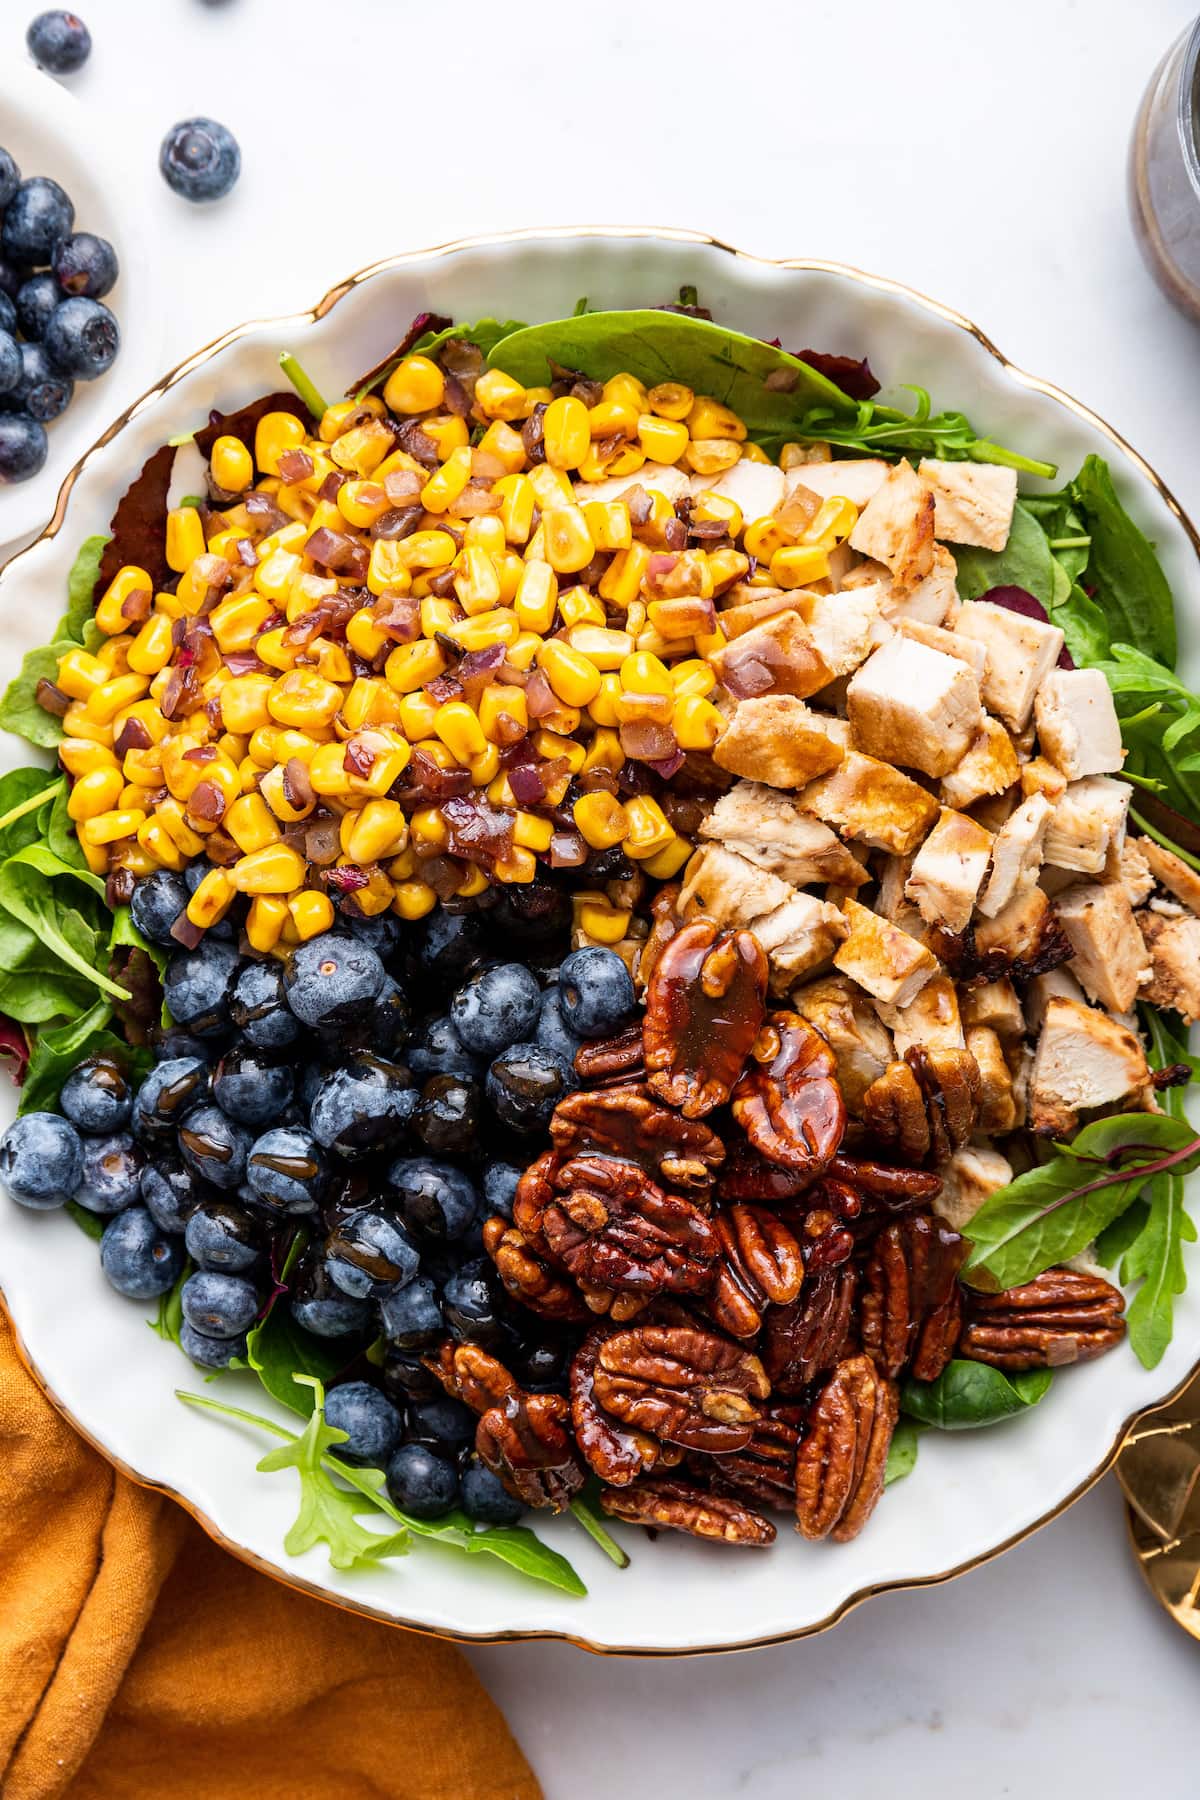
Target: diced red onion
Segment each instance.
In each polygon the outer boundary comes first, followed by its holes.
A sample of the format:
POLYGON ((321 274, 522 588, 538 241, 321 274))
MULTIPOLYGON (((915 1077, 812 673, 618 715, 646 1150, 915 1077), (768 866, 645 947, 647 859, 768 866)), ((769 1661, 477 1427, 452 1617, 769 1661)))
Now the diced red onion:
POLYGON ((581 866, 587 859, 587 845, 581 835, 572 829, 560 828, 553 833, 549 849, 549 860, 551 868, 572 868, 581 866))
POLYGON ((619 728, 621 745, 626 756, 635 761, 651 764, 668 759, 677 751, 677 743, 670 725, 650 719, 641 719, 622 723, 619 728))
POLYGON ((71 705, 70 697, 46 678, 40 678, 35 689, 35 700, 41 709, 58 718, 63 718, 71 705))
POLYGON ((508 780, 515 800, 522 806, 539 805, 546 797, 546 785, 539 765, 531 762, 523 762, 514 765, 508 772, 508 780))
POLYGON ((308 824, 305 834, 305 855, 308 860, 318 865, 328 864, 336 858, 340 848, 340 836, 338 820, 327 818, 308 824))
POLYGON ((369 553, 366 547, 346 534, 321 526, 309 536, 304 546, 305 552, 316 564, 335 574, 343 574, 360 581, 365 579, 369 561, 369 553))
POLYGON ((291 448, 282 452, 277 459, 277 472, 285 484, 293 485, 311 477, 314 471, 314 462, 310 453, 300 448, 291 448))
POLYGON ((530 718, 535 720, 546 716, 559 709, 562 703, 555 694, 543 670, 537 669, 531 673, 525 689, 527 711, 530 718))
POLYGON ((173 939, 186 949, 196 949, 204 937, 204 930, 192 922, 188 917, 186 911, 182 911, 178 916, 170 928, 170 934, 173 939))

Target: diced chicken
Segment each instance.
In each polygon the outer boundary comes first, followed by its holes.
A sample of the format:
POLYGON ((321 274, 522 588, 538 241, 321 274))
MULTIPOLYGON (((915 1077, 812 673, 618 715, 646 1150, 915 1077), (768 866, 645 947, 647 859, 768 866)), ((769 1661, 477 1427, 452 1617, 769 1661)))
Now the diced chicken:
POLYGON ((752 926, 754 921, 777 911, 791 899, 793 890, 770 871, 757 867, 742 857, 718 845, 707 845, 694 853, 686 867, 678 904, 681 915, 688 919, 704 913, 720 926, 752 926))
POLYGON ((760 782, 740 781, 718 800, 700 827, 700 837, 717 842, 797 888, 819 883, 834 883, 847 888, 858 888, 867 878, 867 871, 830 828, 802 811, 792 797, 760 782))
POLYGON ((726 771, 780 788, 805 788, 815 778, 836 767, 843 761, 843 748, 818 723, 802 701, 790 695, 766 695, 741 701, 713 751, 713 761, 726 771))
POLYGON ((848 720, 826 711, 814 710, 812 716, 813 724, 821 730, 836 744, 846 751, 852 748, 852 730, 848 720))
POLYGON ((987 652, 985 647, 974 640, 937 626, 902 615, 895 618, 895 628, 901 635, 963 662, 972 670, 978 682, 982 682, 987 667, 987 652))
POLYGON ((984 881, 992 851, 992 836, 968 816, 949 809, 943 809, 936 825, 917 852, 904 891, 915 903, 923 919, 930 924, 943 924, 950 932, 961 932, 969 922, 980 889, 984 881))
POLYGON ((1153 1005, 1178 1012, 1186 1025, 1200 1018, 1200 919, 1188 912, 1177 919, 1146 910, 1137 917, 1151 966, 1150 978, 1142 983, 1141 997, 1153 1005))
POLYGON ((1020 1120, 1012 1078, 999 1036, 988 1026, 973 1026, 966 1031, 966 1047, 974 1057, 979 1068, 981 1085, 978 1128, 985 1136, 1001 1136, 1017 1128, 1020 1120))
POLYGON ((906 460, 891 467, 874 495, 860 513, 849 540, 852 549, 887 566, 898 589, 908 590, 929 575, 933 565, 934 529, 934 499, 906 460))
POLYGON ((1052 998, 1069 999, 1081 1005, 1086 1004, 1086 998, 1078 981, 1067 967, 1061 965, 1044 974, 1034 977, 1025 988, 1025 1007, 1028 1030, 1033 1037, 1040 1034, 1044 1023, 1046 1008, 1052 998))
POLYGON ((1086 884, 1071 889, 1056 901, 1056 917, 1073 950, 1070 966, 1090 998, 1111 1011, 1126 1012, 1132 1006, 1149 959, 1128 898, 1118 884, 1086 884))
POLYGON ((940 796, 946 806, 962 810, 989 796, 1005 792, 1019 779, 1020 767, 1012 739, 999 721, 985 714, 982 726, 959 762, 941 781, 940 796))
POLYGON ((1027 797, 1035 793, 1042 793, 1053 803, 1057 802, 1066 790, 1067 782, 1065 776, 1044 757, 1038 756, 1020 765, 1020 782, 1023 795, 1027 797))
POLYGON ((741 510, 744 520, 748 523, 770 515, 785 497, 790 479, 774 464, 743 459, 718 475, 695 475, 689 484, 691 494, 696 497, 711 492, 734 502, 741 510))
POLYGON ((984 705, 1014 731, 1022 731, 1029 724, 1037 691, 1057 661, 1065 640, 1061 629, 986 601, 975 601, 964 606, 955 623, 954 630, 984 644, 988 652, 988 666, 982 689, 984 705))
POLYGON ((909 1004, 938 969, 938 959, 906 933, 853 900, 846 903, 846 915, 850 928, 849 935, 834 955, 834 965, 875 998, 902 1007, 909 1004))
POLYGON ((866 1090, 883 1074, 894 1058, 892 1038, 875 1013, 871 1000, 845 976, 829 976, 794 990, 791 1005, 825 1037, 837 1061, 837 1081, 850 1114, 858 1117, 866 1090))
POLYGON ((722 606, 717 616, 720 627, 728 639, 733 639, 780 613, 798 609, 801 599, 809 590, 786 590, 771 588, 752 588, 744 583, 736 583, 722 595, 722 606))
POLYGON ((852 673, 882 644, 892 636, 893 628, 882 616, 878 588, 863 587, 834 594, 805 594, 799 608, 823 660, 835 678, 852 673))
POLYGON ((1046 861, 1058 867, 1088 874, 1099 874, 1105 867, 1110 850, 1119 849, 1124 839, 1132 790, 1128 784, 1108 776, 1094 775, 1069 783, 1063 795, 1055 803, 1044 846, 1046 861))
POLYGON ((1104 870, 1104 879, 1120 881, 1133 908, 1141 907, 1154 891, 1154 875, 1144 849, 1149 840, 1126 838, 1115 851, 1110 847, 1104 870))
POLYGON ((965 1043, 958 999, 954 984, 948 976, 939 973, 930 979, 911 1002, 901 1007, 879 1000, 874 1001, 880 1019, 893 1035, 896 1056, 902 1058, 910 1047, 919 1047, 931 1051, 962 1049, 965 1043))
POLYGON ((979 900, 979 909, 986 917, 995 917, 1014 897, 1035 883, 1043 860, 1043 845, 1053 808, 1042 794, 1033 794, 1016 808, 993 840, 991 873, 979 900))
POLYGON ((993 1148, 968 1145, 957 1151, 940 1171, 943 1185, 934 1203, 937 1214, 953 1229, 969 1235, 968 1225, 986 1199, 1012 1181, 1014 1172, 1007 1159, 993 1148))
POLYGON ((845 576, 841 584, 843 590, 869 585, 880 587, 881 606, 885 617, 895 623, 905 618, 935 626, 950 624, 960 608, 956 583, 957 567, 953 556, 945 546, 935 543, 931 568, 928 575, 911 587, 902 590, 897 587, 885 563, 868 559, 860 563, 845 576))
POLYGON ((1111 688, 1099 669, 1054 669, 1045 677, 1035 698, 1034 715, 1042 753, 1071 780, 1119 771, 1124 760, 1121 733, 1111 688))
POLYGON ((935 776, 947 775, 960 762, 983 722, 978 682, 967 664, 899 635, 873 653, 851 679, 847 692, 847 710, 856 741, 867 754, 935 776))
POLYGON ((775 911, 754 920, 751 928, 768 956, 770 964, 770 985, 773 992, 783 993, 797 981, 817 972, 828 965, 838 944, 846 937, 848 928, 844 915, 839 908, 810 894, 793 892, 789 900, 775 911))
POLYGON ((994 952, 1004 956, 1011 963, 1026 963, 1036 958, 1052 925, 1050 901, 1040 887, 1035 886, 1020 893, 994 918, 980 917, 974 923, 975 948, 981 957, 994 952))
POLYGON ((1021 1001, 1011 980, 1006 976, 974 988, 966 990, 962 997, 961 1008, 964 1026, 978 1026, 990 1028, 1005 1043, 1023 1036, 1026 1024, 1021 1001))
POLYGON ((877 891, 873 909, 894 922, 901 911, 906 909, 905 888, 911 874, 913 863, 913 856, 886 855, 879 859, 877 891))
POLYGON ((1053 997, 1048 1001, 1031 1074, 1029 1101, 1030 1123, 1035 1131, 1062 1137, 1074 1133, 1082 1114, 1121 1104, 1122 1110, 1146 1110, 1154 1095, 1144 1049, 1135 1034, 1100 1011, 1066 998, 1053 997))
POLYGON ((1177 856, 1147 837, 1138 839, 1138 846, 1155 879, 1187 907, 1200 913, 1200 876, 1177 856))
POLYGON ((1017 472, 1004 467, 978 463, 923 459, 917 474, 933 495, 935 503, 934 531, 937 539, 998 551, 1004 549, 1009 536, 1017 492, 1017 472))
POLYGON ((993 835, 1001 831, 1021 803, 1020 786, 1014 786, 1006 792, 985 797, 975 803, 971 810, 971 816, 993 835))
POLYGON ((827 685, 833 673, 823 659, 806 624, 794 608, 781 611, 733 639, 709 658, 718 679, 736 695, 757 697, 767 693, 787 694, 804 699, 827 685))
POLYGON ((610 477, 596 482, 578 482, 573 483, 577 505, 595 502, 607 503, 622 498, 629 489, 635 486, 658 492, 674 503, 689 492, 690 478, 687 473, 672 465, 665 465, 647 461, 634 474, 610 477))
POLYGON ((844 459, 821 463, 805 463, 787 472, 786 480, 789 491, 798 484, 822 498, 844 497, 861 510, 873 499, 889 473, 889 465, 881 459, 844 459))
MULTIPOLYGON (((807 785, 798 799, 802 809, 849 837, 874 848, 902 855, 914 852, 935 821, 939 810, 936 801, 924 788, 887 763, 853 750, 846 752, 837 769, 807 785)), ((718 754, 725 744, 723 738, 716 748, 718 754)))

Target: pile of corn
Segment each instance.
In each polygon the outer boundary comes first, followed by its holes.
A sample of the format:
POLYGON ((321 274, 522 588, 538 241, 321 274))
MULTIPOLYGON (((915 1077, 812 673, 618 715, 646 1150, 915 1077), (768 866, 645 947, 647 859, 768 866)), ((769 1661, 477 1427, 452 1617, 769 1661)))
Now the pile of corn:
MULTIPOLYGON (((731 410, 672 381, 649 389, 629 374, 610 379, 593 403, 486 371, 448 402, 447 377, 435 361, 409 355, 377 395, 328 407, 314 434, 290 412, 268 412, 257 425, 253 455, 237 437, 219 437, 211 453, 212 505, 168 512, 164 553, 178 584, 158 593, 144 569, 122 567, 98 604, 99 650, 69 649, 58 665, 54 706, 64 717, 60 761, 73 778, 68 807, 90 867, 134 877, 206 857, 211 866, 190 900, 188 919, 200 930, 219 920, 239 893, 252 897, 246 934, 262 952, 312 936, 332 923, 330 892, 352 892, 361 911, 419 918, 443 898, 534 879, 539 859, 566 868, 614 845, 656 879, 676 874, 692 851, 657 801, 621 775, 639 761, 669 775, 681 752, 710 751, 725 726, 710 656, 727 642, 714 602, 736 583, 791 588, 822 582, 830 548, 850 533, 856 515, 847 501, 826 502, 814 516, 745 520, 731 499, 701 490, 681 519, 662 493, 638 487, 619 499, 581 501, 574 483, 633 475, 647 461, 716 480, 742 458, 767 461, 731 410), (450 775, 460 810, 430 795, 430 772, 450 775), (317 838, 292 828, 326 820, 317 838)), ((584 937, 619 942, 629 915, 599 892, 581 895, 584 937)), ((787 446, 783 466, 812 452, 787 446)))

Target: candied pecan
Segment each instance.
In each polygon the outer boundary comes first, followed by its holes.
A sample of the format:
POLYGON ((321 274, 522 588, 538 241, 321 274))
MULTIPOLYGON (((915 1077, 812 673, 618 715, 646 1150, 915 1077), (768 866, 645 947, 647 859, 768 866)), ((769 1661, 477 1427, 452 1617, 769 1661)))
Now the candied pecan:
POLYGON ((594 1150, 633 1160, 676 1188, 706 1190, 725 1153, 723 1143, 707 1125, 682 1118, 664 1106, 641 1083, 571 1094, 557 1105, 550 1126, 551 1141, 564 1156, 594 1150))
POLYGON ((978 1064, 967 1049, 930 1050, 914 1045, 907 1050, 904 1060, 895 1062, 868 1088, 863 1101, 863 1120, 874 1139, 911 1163, 943 1164, 968 1141, 978 1120, 981 1086, 978 1064))
POLYGON ((919 1380, 935 1380, 952 1356, 961 1323, 961 1299, 957 1276, 968 1250, 964 1237, 933 1215, 920 1214, 892 1222, 877 1235, 864 1268, 860 1320, 861 1345, 883 1375, 893 1379, 907 1369, 919 1380))
POLYGON ((615 1417, 680 1447, 717 1453, 742 1449, 749 1442, 761 1413, 755 1401, 765 1400, 770 1389, 760 1359, 724 1338, 691 1326, 643 1325, 613 1334, 600 1346, 594 1380, 597 1403, 615 1417))
POLYGON ((598 1500, 605 1514, 625 1522, 653 1528, 679 1530, 694 1536, 734 1545, 765 1546, 773 1542, 777 1532, 770 1522, 731 1497, 710 1493, 681 1480, 642 1481, 630 1487, 610 1487, 602 1489, 598 1500))
POLYGON ((437 1378, 450 1396, 461 1401, 477 1414, 481 1414, 518 1390, 518 1384, 501 1363, 478 1345, 447 1340, 435 1352, 420 1360, 437 1378))
POLYGON ((618 1293, 611 1289, 579 1279, 577 1285, 581 1296, 589 1312, 597 1316, 607 1316, 614 1324, 625 1323, 641 1314, 650 1302, 650 1298, 625 1292, 618 1293))
POLYGON ((790 1172, 813 1177, 821 1174, 839 1148, 845 1129, 845 1108, 836 1077, 836 1061, 825 1039, 800 1014, 784 1010, 769 1015, 752 1048, 752 1062, 733 1092, 733 1113, 755 1149, 770 1162, 790 1172))
POLYGON ((966 1298, 967 1317, 958 1347, 961 1356, 1010 1371, 1057 1367, 1094 1358, 1114 1347, 1125 1334, 1124 1297, 1119 1289, 1099 1277, 1065 1267, 1055 1267, 1024 1284, 993 1295, 970 1291, 966 1298))
POLYGON ((499 1215, 488 1220, 483 1227, 484 1247, 494 1263, 506 1291, 532 1312, 551 1320, 579 1320, 587 1316, 585 1306, 571 1285, 540 1256, 521 1231, 499 1215))
POLYGON ((895 1383, 882 1378, 868 1357, 860 1354, 841 1362, 833 1371, 810 1410, 808 1431, 799 1447, 796 1465, 796 1514, 798 1531, 806 1538, 816 1540, 832 1534, 837 1542, 849 1541, 862 1530, 882 1491, 887 1456, 898 1413, 898 1390, 895 1383))
POLYGON ((784 1510, 791 1509, 795 1500, 795 1468, 800 1432, 795 1422, 772 1413, 760 1421, 748 1446, 742 1451, 719 1457, 693 1457, 689 1462, 698 1478, 708 1483, 713 1492, 784 1510))
POLYGON ((728 1100, 762 1024, 768 969, 766 954, 750 932, 721 932, 710 919, 701 918, 681 928, 662 949, 647 988, 643 1026, 644 1053, 649 1086, 659 1097, 691 1119, 699 1118, 728 1100))
POLYGON ((643 1072, 643 1052, 641 1026, 633 1025, 614 1037, 584 1043, 574 1057, 574 1071, 581 1082, 595 1084, 640 1077, 643 1072))
POLYGON ((901 1210, 907 1207, 932 1203, 943 1187, 942 1179, 936 1172, 904 1167, 894 1167, 838 1153, 829 1164, 829 1175, 870 1199, 885 1203, 890 1209, 901 1210))
POLYGON ((569 1160, 553 1175, 554 1196, 542 1208, 541 1229, 551 1256, 575 1277, 616 1291, 633 1293, 696 1292, 711 1284, 720 1242, 712 1222, 694 1202, 663 1190, 635 1163, 592 1153, 569 1160))
POLYGON ((572 1362, 569 1379, 572 1423, 578 1447, 592 1470, 606 1482, 622 1487, 652 1468, 676 1466, 682 1458, 683 1450, 662 1443, 658 1438, 620 1423, 603 1411, 594 1398, 594 1380, 599 1349, 607 1334, 603 1328, 595 1327, 587 1333, 572 1362))
POLYGON ((477 1425, 475 1447, 482 1461, 498 1476, 507 1490, 530 1506, 563 1510, 586 1479, 586 1471, 569 1430, 569 1408, 566 1400, 555 1394, 527 1394, 518 1389, 482 1414, 477 1425))
POLYGON ((785 1204, 810 1186, 810 1176, 787 1171, 767 1161, 744 1140, 734 1140, 718 1178, 717 1191, 720 1199, 731 1202, 759 1202, 774 1205, 785 1204))
POLYGON ((754 1336, 761 1327, 764 1309, 768 1302, 782 1307, 796 1300, 803 1284, 805 1267, 800 1244, 791 1229, 769 1209, 736 1203, 719 1213, 714 1222, 722 1250, 715 1283, 706 1305, 715 1322, 737 1339, 754 1336))
MULTIPOLYGON (((678 899, 681 889, 680 883, 674 882, 662 887, 649 907, 653 923, 637 959, 636 980, 640 991, 645 991, 664 948, 683 926, 677 910, 678 899)), ((661 803, 666 807, 666 795, 661 803)))
POLYGON ((786 1306, 769 1308, 765 1314, 761 1356, 774 1391, 784 1396, 800 1395, 820 1372, 833 1367, 846 1351, 857 1287, 857 1275, 853 1265, 847 1264, 823 1271, 808 1280, 800 1298, 786 1306))

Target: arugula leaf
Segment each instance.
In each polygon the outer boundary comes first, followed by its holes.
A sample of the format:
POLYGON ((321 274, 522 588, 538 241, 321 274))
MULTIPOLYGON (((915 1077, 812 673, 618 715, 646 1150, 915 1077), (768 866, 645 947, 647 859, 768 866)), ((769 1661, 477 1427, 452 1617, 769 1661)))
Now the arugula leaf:
POLYGON ((1010 1375, 987 1364, 957 1359, 951 1361, 935 1381, 926 1383, 906 1378, 901 1390, 901 1410, 911 1418, 942 1430, 960 1430, 984 1427, 1017 1415, 1041 1401, 1051 1385, 1053 1373, 1050 1369, 1036 1369, 1010 1375))
POLYGON ((1092 589, 1116 636, 1173 669, 1178 650, 1172 593, 1152 545, 1122 506, 1105 460, 1093 454, 1088 456, 1070 488, 1091 540, 1084 584, 1092 589))
POLYGON ((598 1480, 592 1479, 584 1492, 576 1494, 569 1503, 569 1511, 603 1552, 622 1571, 630 1565, 630 1557, 614 1539, 608 1529, 596 1501, 600 1486, 598 1480))
POLYGON ((312 1411, 313 1389, 296 1381, 299 1376, 309 1376, 325 1383, 340 1371, 347 1359, 345 1348, 339 1350, 334 1342, 317 1337, 303 1329, 295 1320, 288 1306, 279 1306, 277 1293, 263 1318, 253 1326, 247 1337, 246 1362, 272 1397, 302 1417, 312 1411))
POLYGON ((909 1475, 915 1467, 918 1455, 920 1433, 925 1428, 922 1422, 910 1417, 901 1417, 894 1431, 884 1471, 884 1488, 909 1475))
POLYGON ((1085 1127, 1068 1146, 1059 1146, 1059 1153, 990 1196, 970 1221, 971 1250, 962 1277, 970 1285, 993 1292, 1020 1285, 1080 1252, 1121 1214, 1153 1175, 1175 1169, 1180 1175, 1200 1164, 1200 1141, 1186 1121, 1166 1114, 1127 1114, 1097 1121, 1085 1127))
POLYGON ((86 1058, 99 1055, 110 1056, 129 1071, 135 1081, 141 1078, 152 1064, 150 1051, 138 1050, 106 1028, 113 1011, 107 998, 99 998, 91 1008, 63 1025, 38 1031, 35 1037, 18 1108, 20 1113, 56 1108, 63 1083, 76 1066, 86 1058))

